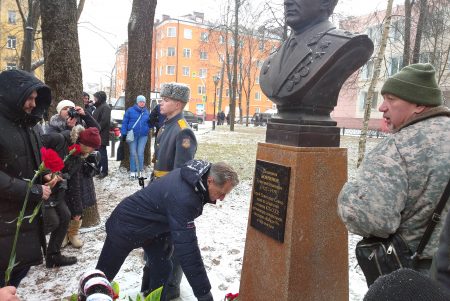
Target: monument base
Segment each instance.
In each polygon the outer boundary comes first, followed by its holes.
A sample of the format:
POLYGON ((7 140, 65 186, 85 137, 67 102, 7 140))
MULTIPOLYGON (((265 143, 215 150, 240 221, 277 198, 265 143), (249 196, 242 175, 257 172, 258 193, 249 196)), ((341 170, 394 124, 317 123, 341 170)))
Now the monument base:
MULTIPOLYGON (((348 240, 347 231, 337 215, 337 197, 347 178, 347 150, 339 148, 303 148, 263 143, 258 143, 257 160, 291 168, 288 187, 284 187, 288 195, 286 215, 284 217, 284 236, 282 240, 276 239, 252 225, 252 209, 257 209, 258 218, 265 222, 270 227, 280 221, 279 216, 274 215, 272 210, 265 212, 259 207, 250 209, 240 287, 239 301, 272 300, 282 301, 323 300, 347 301, 349 296, 348 285, 348 240)), ((275 209, 280 200, 275 199, 273 203, 263 193, 255 191, 255 184, 251 202, 256 197, 261 197, 259 204, 266 204, 269 209, 275 209)), ((268 170, 271 187, 279 188, 273 184, 284 177, 277 177, 277 172, 268 170)), ((255 183, 261 183, 264 179, 255 178, 255 183)), ((263 167, 271 165, 266 163, 263 167)))
POLYGON ((317 125, 299 124, 277 123, 270 121, 268 122, 266 134, 266 142, 269 143, 303 147, 339 147, 340 143, 340 128, 335 126, 325 126, 317 125))

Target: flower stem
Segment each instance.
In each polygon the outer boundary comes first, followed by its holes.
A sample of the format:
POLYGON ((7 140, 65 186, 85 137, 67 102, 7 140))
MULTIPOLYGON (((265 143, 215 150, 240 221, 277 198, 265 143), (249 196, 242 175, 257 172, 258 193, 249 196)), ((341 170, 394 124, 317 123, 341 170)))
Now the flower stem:
POLYGON ((25 212, 27 205, 30 192, 32 187, 34 183, 41 173, 43 169, 43 163, 35 173, 34 177, 32 179, 28 184, 27 190, 22 208, 19 214, 18 219, 16 225, 16 230, 15 234, 12 248, 9 260, 8 266, 5 272, 5 285, 9 284, 10 277, 12 270, 17 264, 15 261, 16 257, 16 249, 19 232, 23 221, 25 212))

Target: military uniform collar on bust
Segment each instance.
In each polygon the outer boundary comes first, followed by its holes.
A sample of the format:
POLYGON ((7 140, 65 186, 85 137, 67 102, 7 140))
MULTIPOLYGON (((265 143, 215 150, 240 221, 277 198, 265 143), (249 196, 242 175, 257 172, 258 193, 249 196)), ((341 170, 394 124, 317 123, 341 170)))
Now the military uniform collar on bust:
POLYGON ((292 39, 296 40, 297 44, 304 43, 306 42, 307 46, 311 46, 317 43, 327 32, 336 28, 331 22, 327 20, 328 21, 321 22, 314 25, 309 28, 303 32, 296 34, 294 31, 293 33, 289 39, 289 44, 292 39), (312 33, 316 33, 313 36, 312 33))

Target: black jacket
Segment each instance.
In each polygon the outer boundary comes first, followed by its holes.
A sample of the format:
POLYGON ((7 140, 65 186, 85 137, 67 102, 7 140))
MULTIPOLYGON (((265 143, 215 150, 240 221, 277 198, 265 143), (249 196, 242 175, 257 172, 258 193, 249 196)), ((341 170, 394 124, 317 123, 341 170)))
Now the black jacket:
POLYGON ((182 268, 196 296, 202 296, 208 293, 211 288, 206 272, 198 245, 194 220, 202 214, 203 206, 210 201, 206 181, 210 167, 209 163, 197 160, 191 160, 182 167, 174 170, 165 176, 152 182, 150 185, 126 198, 117 206, 106 223, 106 231, 108 235, 117 235, 127 240, 134 246, 142 245, 147 241, 164 233, 170 233, 174 246, 174 254, 179 260, 182 268))
MULTIPOLYGON (((51 93, 49 88, 31 74, 18 70, 11 70, 0 73, 0 251, 0 271, 4 271, 7 267, 17 224, 13 222, 18 216, 23 204, 27 189, 28 181, 32 179, 41 162, 40 151, 41 142, 38 135, 33 128, 41 118, 50 105, 51 99, 51 93), (38 94, 35 109, 28 115, 22 108, 27 98, 35 90, 38 94)), ((42 243, 43 233, 41 216, 39 216, 30 224, 26 219, 22 224, 16 250, 16 261, 19 267, 41 264, 42 260, 42 254, 41 247, 45 247, 42 243)), ((42 190, 40 185, 34 185, 30 194, 25 216, 32 214, 33 210, 42 198, 42 190)), ((41 178, 35 182, 41 184, 41 178)))
POLYGON ((104 146, 108 146, 109 144, 109 135, 110 125, 111 113, 111 109, 107 103, 106 102, 96 103, 95 104, 96 108, 94 112, 93 111, 93 116, 98 123, 99 123, 100 127, 101 145, 104 146))

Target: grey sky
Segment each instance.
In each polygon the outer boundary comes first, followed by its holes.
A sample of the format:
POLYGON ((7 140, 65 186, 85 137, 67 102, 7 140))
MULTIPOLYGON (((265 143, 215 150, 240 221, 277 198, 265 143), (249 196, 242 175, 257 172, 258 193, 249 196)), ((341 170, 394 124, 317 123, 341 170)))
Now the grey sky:
MULTIPOLYGON (((103 85, 109 85, 109 77, 115 62, 115 52, 118 46, 122 44, 127 38, 127 25, 131 9, 132 0, 86 0, 83 12, 80 19, 79 32, 82 66, 84 83, 90 82, 99 83, 102 81, 103 85)), ((214 20, 218 18, 221 4, 225 0, 158 0, 157 9, 155 19, 161 18, 162 13, 175 17, 188 14, 196 11, 205 13, 205 19, 214 20)), ((364 14, 377 9, 385 9, 387 4, 387 0, 340 0, 335 12, 345 15, 352 15, 364 14)), ((272 0, 271 3, 282 3, 282 0, 272 0)), ((394 3, 400 4, 404 1, 398 0, 394 0, 394 3)), ((250 0, 255 3, 262 2, 262 0, 250 0)))

